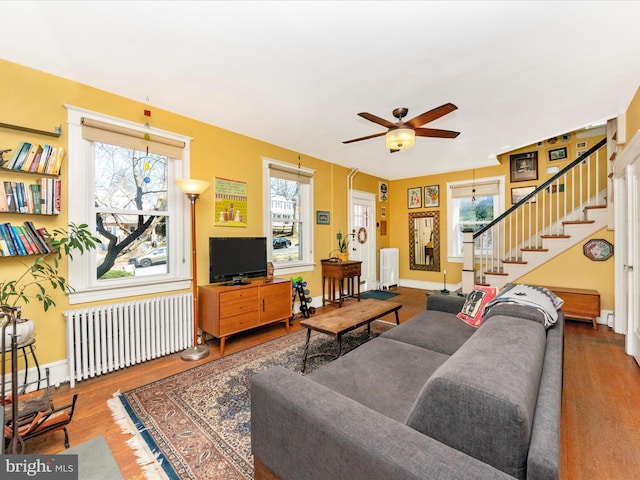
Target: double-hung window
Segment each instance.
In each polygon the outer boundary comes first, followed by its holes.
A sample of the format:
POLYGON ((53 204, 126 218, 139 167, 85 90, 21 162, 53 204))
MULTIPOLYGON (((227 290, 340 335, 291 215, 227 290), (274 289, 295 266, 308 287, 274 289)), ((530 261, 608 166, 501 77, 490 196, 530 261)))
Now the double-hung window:
POLYGON ((476 232, 488 224, 495 218, 501 214, 504 209, 504 177, 493 177, 469 181, 453 182, 447 183, 448 227, 448 248, 447 257, 449 262, 463 262, 463 230, 470 229, 476 232))
POLYGON ((189 138, 73 107, 67 105, 69 120, 69 221, 77 224, 86 223, 102 242, 96 250, 75 258, 69 265, 69 282, 73 289, 70 295, 70 304, 189 288, 189 262, 185 260, 185 245, 189 244, 184 232, 189 230, 184 222, 189 218, 183 214, 186 203, 183 196, 174 184, 174 179, 188 177, 189 165, 189 138))
POLYGON ((312 219, 313 205, 313 170, 270 159, 263 158, 263 178, 264 230, 268 245, 268 259, 273 262, 276 274, 285 274, 298 271, 310 271, 313 267, 313 223, 312 219))

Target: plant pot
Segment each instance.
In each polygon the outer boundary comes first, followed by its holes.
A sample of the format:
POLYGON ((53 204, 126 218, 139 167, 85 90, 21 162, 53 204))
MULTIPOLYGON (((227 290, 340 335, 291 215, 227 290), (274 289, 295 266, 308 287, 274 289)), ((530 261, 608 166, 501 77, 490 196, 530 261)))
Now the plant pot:
POLYGON ((341 252, 337 254, 337 255, 340 260, 341 261, 345 262, 349 260, 349 256, 348 252, 341 252))
MULTIPOLYGON (((16 329, 17 341, 18 345, 22 344, 31 338, 35 329, 35 322, 30 319, 25 319, 23 320, 19 320, 16 324, 16 329)), ((4 330, 5 336, 5 348, 8 349, 11 347, 11 340, 13 333, 13 325, 9 323, 4 330)))

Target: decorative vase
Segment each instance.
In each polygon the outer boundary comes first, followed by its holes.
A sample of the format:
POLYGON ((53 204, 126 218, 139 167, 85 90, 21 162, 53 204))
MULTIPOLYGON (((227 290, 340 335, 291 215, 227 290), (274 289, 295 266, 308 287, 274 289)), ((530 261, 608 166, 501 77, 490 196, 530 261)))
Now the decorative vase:
POLYGON ((339 252, 338 255, 339 260, 345 262, 349 260, 349 256, 348 252, 339 252))
MULTIPOLYGON (((15 326, 16 327, 17 343, 19 345, 25 342, 30 339, 35 329, 35 321, 29 319, 18 320, 15 326)), ((5 335, 5 348, 8 349, 11 347, 11 338, 13 334, 13 325, 9 323, 4 331, 5 335)))

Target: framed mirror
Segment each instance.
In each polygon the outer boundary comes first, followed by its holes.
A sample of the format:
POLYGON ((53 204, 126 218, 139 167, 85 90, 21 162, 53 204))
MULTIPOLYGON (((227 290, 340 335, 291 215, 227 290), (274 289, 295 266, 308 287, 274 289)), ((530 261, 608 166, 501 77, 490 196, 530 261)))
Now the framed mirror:
POLYGON ((439 212, 427 211, 429 212, 421 212, 409 213, 409 248, 410 270, 440 271, 440 249, 439 226, 439 212))

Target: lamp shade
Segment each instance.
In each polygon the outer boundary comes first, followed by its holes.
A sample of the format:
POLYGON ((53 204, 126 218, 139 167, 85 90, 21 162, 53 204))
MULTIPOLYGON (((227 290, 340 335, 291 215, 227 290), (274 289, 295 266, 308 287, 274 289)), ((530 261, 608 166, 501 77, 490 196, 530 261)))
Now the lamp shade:
POLYGON ((388 149, 395 150, 409 148, 415 144, 415 130, 408 128, 398 128, 389 131, 385 136, 386 145, 388 149))
POLYGON ((186 194, 192 194, 197 195, 201 194, 206 191, 210 184, 210 182, 202 180, 194 179, 176 179, 175 182, 182 192, 186 194))

